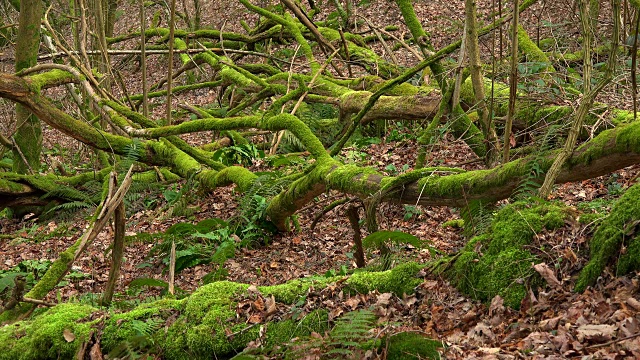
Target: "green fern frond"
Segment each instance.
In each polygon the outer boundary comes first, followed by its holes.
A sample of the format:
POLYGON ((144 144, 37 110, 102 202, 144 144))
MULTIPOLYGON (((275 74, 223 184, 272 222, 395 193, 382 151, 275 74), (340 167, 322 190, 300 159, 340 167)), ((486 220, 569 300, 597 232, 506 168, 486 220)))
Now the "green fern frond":
POLYGON ((69 214, 79 210, 94 207, 92 206, 96 206, 93 204, 81 201, 71 201, 73 202, 68 202, 57 205, 52 207, 44 212, 42 216, 48 216, 46 215, 56 214, 55 216, 63 218, 65 214, 69 214))
POLYGON ((461 216, 464 221, 464 232, 465 236, 470 237, 481 234, 487 231, 490 227, 493 214, 492 209, 494 205, 479 200, 475 200, 470 202, 460 210, 461 216))
POLYGON ((93 201, 92 197, 80 191, 70 187, 62 185, 59 185, 58 187, 52 190, 41 196, 41 199, 63 199, 70 200, 87 202, 96 205, 93 201))

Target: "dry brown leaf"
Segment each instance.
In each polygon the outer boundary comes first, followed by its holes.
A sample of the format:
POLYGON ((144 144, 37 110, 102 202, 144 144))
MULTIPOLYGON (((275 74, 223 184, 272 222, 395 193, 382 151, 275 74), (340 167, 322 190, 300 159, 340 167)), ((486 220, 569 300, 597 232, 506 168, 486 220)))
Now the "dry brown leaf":
POLYGON ((350 297, 345 301, 345 305, 349 306, 352 309, 350 310, 355 310, 361 302, 359 298, 355 297, 350 297))
POLYGON ((76 338, 74 334, 68 329, 64 329, 63 331, 63 335, 64 339, 68 342, 73 342, 75 339, 76 338))
POLYGON ((388 305, 393 294, 391 293, 385 293, 378 295, 376 305, 388 305))
POLYGON ((260 311, 264 311, 265 307, 264 301, 262 297, 260 295, 251 305, 254 310, 260 311))
POLYGON ((489 309, 489 315, 492 316, 498 315, 503 313, 505 309, 503 305, 504 304, 504 300, 503 299, 500 295, 496 295, 492 300, 489 309))
POLYGON ((266 299, 266 311, 265 315, 268 316, 273 314, 277 311, 276 302, 274 295, 270 295, 272 296, 266 299))
POLYGON ((541 263, 533 265, 534 270, 536 270, 545 280, 551 287, 557 289, 561 289, 562 285, 555 275, 555 272, 545 263, 541 263))
POLYGON ((627 305, 631 306, 631 307, 637 311, 640 311, 640 301, 632 297, 629 297, 626 301, 627 305))
POLYGON ((539 325, 541 330, 548 331, 554 330, 558 327, 559 321, 564 317, 562 316, 558 316, 553 318, 547 319, 540 321, 539 325))
POLYGON ((580 342, 586 340, 594 342, 603 342, 611 340, 612 337, 615 336, 616 328, 615 326, 603 324, 586 324, 578 327, 577 332, 577 337, 580 342))
POLYGON ((100 344, 97 342, 92 345, 89 355, 90 360, 103 360, 104 358, 102 353, 101 350, 100 344))
POLYGON ((263 323, 263 318, 261 314, 252 314, 247 321, 248 323, 253 324, 263 323))

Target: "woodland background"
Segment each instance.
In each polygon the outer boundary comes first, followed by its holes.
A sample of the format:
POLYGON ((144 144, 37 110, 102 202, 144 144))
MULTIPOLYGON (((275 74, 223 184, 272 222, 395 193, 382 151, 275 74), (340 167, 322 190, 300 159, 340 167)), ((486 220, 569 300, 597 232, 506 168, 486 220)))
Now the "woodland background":
POLYGON ((638 163, 640 159, 640 126, 636 120, 639 3, 635 1, 411 1, 215 1, 16 0, 0 3, 0 205, 1 211, 0 268, 0 359, 99 358, 399 358, 631 358, 640 356, 638 272, 640 264, 638 163))

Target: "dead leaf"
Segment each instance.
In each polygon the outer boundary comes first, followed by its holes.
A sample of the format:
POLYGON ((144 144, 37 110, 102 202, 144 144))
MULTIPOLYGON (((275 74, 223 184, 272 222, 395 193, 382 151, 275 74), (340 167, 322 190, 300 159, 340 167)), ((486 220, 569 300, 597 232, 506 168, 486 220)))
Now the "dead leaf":
POLYGON ((76 338, 74 334, 68 329, 64 329, 63 331, 63 335, 64 339, 68 342, 73 342, 75 339, 76 338))
POLYGON ((268 316, 273 314, 277 311, 276 302, 274 295, 271 295, 271 297, 266 299, 266 310, 265 315, 268 316))
POLYGON ((498 295, 496 295, 492 300, 489 309, 489 315, 492 316, 498 315, 503 313, 505 309, 503 305, 504 301, 502 297, 498 295))
POLYGON ((495 340, 495 335, 488 325, 480 321, 473 329, 469 330, 468 336, 479 343, 487 343, 491 341, 495 340))
POLYGON ((354 310, 357 308, 361 301, 356 297, 350 297, 345 301, 345 305, 349 306, 352 309, 350 310, 354 310))
POLYGON ((258 311, 264 311, 265 307, 264 301, 262 297, 259 297, 251 304, 252 308, 258 311))
POLYGON ((550 286, 556 289, 561 289, 562 285, 555 275, 554 271, 545 263, 534 264, 533 267, 545 280, 550 286))
POLYGON ((586 340, 594 342, 602 342, 609 341, 614 336, 616 331, 616 327, 611 325, 601 324, 588 324, 577 327, 577 337, 580 342, 586 340))
POLYGON ((376 305, 388 305, 393 294, 391 293, 385 293, 378 295, 376 305))
POLYGON ((252 314, 247 321, 248 323, 253 324, 263 323, 263 318, 261 314, 252 314))
POLYGON ((543 320, 539 322, 540 329, 547 331, 555 330, 558 326, 559 322, 563 317, 564 316, 559 316, 552 318, 543 320))
POLYGON ((292 241, 293 244, 298 245, 301 243, 301 237, 297 236, 293 238, 292 241))
POLYGON ((626 301, 627 305, 631 306, 634 310, 639 311, 640 311, 640 301, 632 297, 629 297, 626 301))
POLYGON ((100 344, 97 342, 93 344, 90 351, 89 356, 91 360, 102 360, 104 359, 103 355, 101 351, 100 344))

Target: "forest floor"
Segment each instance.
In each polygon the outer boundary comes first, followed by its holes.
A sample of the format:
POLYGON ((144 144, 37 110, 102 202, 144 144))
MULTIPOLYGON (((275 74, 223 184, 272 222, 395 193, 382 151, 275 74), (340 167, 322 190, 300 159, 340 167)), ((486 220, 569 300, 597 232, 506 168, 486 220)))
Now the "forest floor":
MULTIPOLYGON (((486 305, 460 293, 444 279, 428 273, 414 295, 402 298, 377 293, 363 294, 347 299, 337 296, 323 301, 333 318, 348 310, 371 308, 387 325, 385 331, 418 331, 444 343, 443 357, 453 359, 584 358, 603 359, 640 358, 640 275, 619 277, 607 272, 594 287, 581 294, 572 292, 575 278, 588 257, 588 243, 594 227, 575 222, 550 232, 536 234, 537 245, 545 251, 547 263, 558 281, 557 286, 533 289, 518 311, 504 307, 499 296, 486 305)), ((312 230, 310 225, 317 214, 339 195, 329 191, 299 213, 300 230, 277 235, 265 246, 240 250, 225 265, 228 280, 257 285, 271 285, 306 276, 354 269, 353 250, 353 231, 341 206, 326 214, 312 230)), ((25 261, 33 264, 55 260, 58 254, 75 242, 87 224, 86 216, 77 215, 69 220, 41 223, 34 219, 1 219, 0 270, 8 270, 25 261)), ((206 194, 194 193, 188 196, 195 211, 191 217, 168 217, 162 210, 166 201, 162 191, 147 192, 130 212, 127 222, 127 235, 162 232, 175 223, 215 218, 229 219, 238 215, 238 194, 229 186, 206 194), (144 202, 155 205, 145 209, 144 202)), ((442 226, 446 221, 460 218, 459 211, 449 208, 382 204, 378 211, 380 229, 405 231, 428 241, 443 254, 454 254, 466 242, 461 230, 442 226)), ((113 237, 113 227, 107 227, 73 268, 73 272, 47 301, 95 301, 107 281, 110 260, 109 247, 113 237)), ((391 175, 410 170, 415 162, 417 144, 410 125, 389 124, 395 135, 377 136, 378 142, 367 146, 346 148, 341 154, 345 160, 375 167, 391 175)), ((635 182, 640 173, 640 165, 604 177, 558 186, 552 198, 585 211, 606 211, 610 201, 635 182)), ((159 296, 159 290, 133 291, 127 285, 136 278, 167 279, 161 261, 146 258, 154 243, 135 241, 128 244, 117 290, 117 301, 134 302, 159 296)), ((460 36, 464 3, 432 1, 415 3, 417 14, 430 28, 434 45, 439 47, 460 36)), ((461 141, 447 137, 433 149, 431 161, 442 166, 462 165, 468 170, 481 168, 481 164, 461 141)), ((203 19, 205 26, 230 28, 232 19, 247 16, 243 8, 225 2, 208 1, 210 14, 203 19), (224 4, 226 17, 214 17, 216 4, 224 4)), ((387 1, 373 1, 361 14, 378 25, 402 24, 401 17, 394 3, 387 1)), ((176 287, 189 292, 202 285, 202 278, 212 270, 213 264, 186 268, 176 276, 176 287)), ((523 18, 560 22, 561 10, 569 11, 572 2, 558 2, 556 12, 543 7, 532 10, 523 18)), ((428 250, 404 247, 396 249, 398 257, 423 263, 434 259, 428 250)), ((44 144, 50 148, 83 148, 48 129, 44 144)), ((193 105, 215 101, 214 94, 202 92, 180 99, 193 105)), ((624 91, 609 91, 602 98, 629 108, 624 91)), ((136 23, 130 10, 118 22, 118 31, 126 32, 125 24, 136 23)), ((48 157, 64 163, 71 161, 72 150, 65 153, 49 153, 48 157)), ((479 10, 488 15, 490 2, 479 2, 479 10)), ((157 81, 163 73, 153 70, 150 80, 157 81)), ((194 142, 205 141, 206 134, 188 139, 194 142)), ((259 159, 253 166, 255 170, 266 169, 259 159)), ((139 84, 134 73, 131 77, 132 89, 139 84)), ((416 61, 407 54, 406 62, 416 61)))

